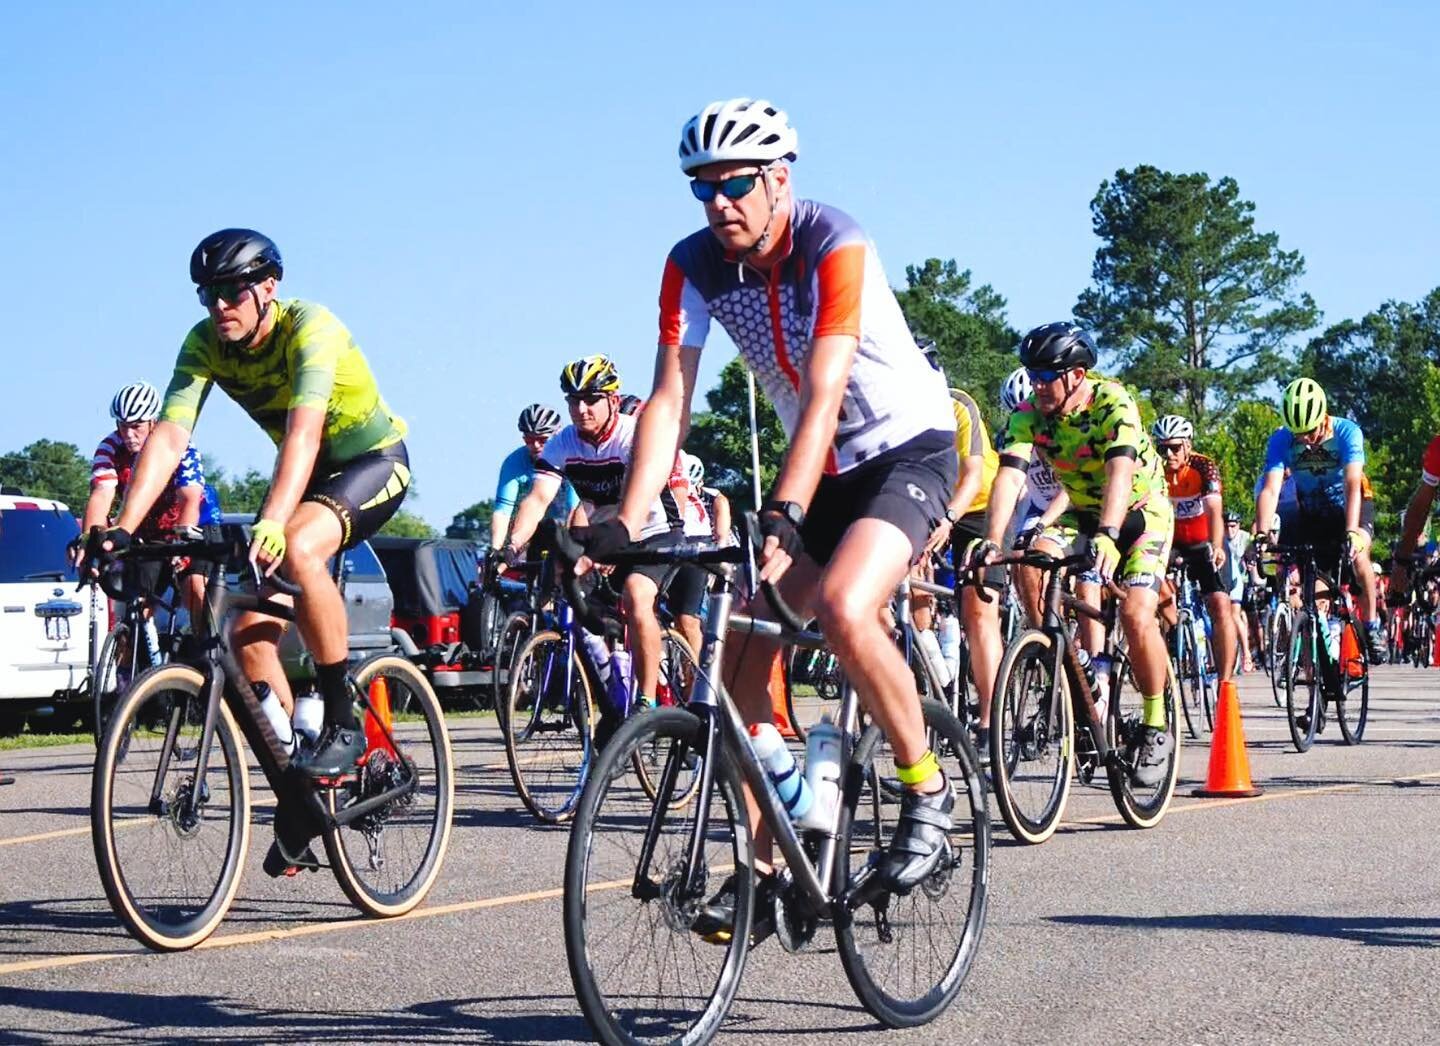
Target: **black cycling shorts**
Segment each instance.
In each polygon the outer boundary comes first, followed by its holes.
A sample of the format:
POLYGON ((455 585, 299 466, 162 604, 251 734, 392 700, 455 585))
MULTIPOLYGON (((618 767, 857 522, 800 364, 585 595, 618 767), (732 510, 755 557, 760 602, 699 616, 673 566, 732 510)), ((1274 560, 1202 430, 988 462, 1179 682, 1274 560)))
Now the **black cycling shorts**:
POLYGON ((342 464, 327 469, 313 477, 301 500, 321 504, 334 511, 342 526, 341 550, 350 548, 377 532, 398 510, 409 488, 411 476, 406 448, 403 442, 362 454, 342 464))
POLYGON ((1184 562, 1190 577, 1204 595, 1228 592, 1213 564, 1211 557, 1211 546, 1207 543, 1178 547, 1173 550, 1172 561, 1179 560, 1184 562))
MULTIPOLYGON (((1323 571, 1331 572, 1338 571, 1346 537, 1345 517, 1344 510, 1337 510, 1333 512, 1319 513, 1301 511, 1280 516, 1282 524, 1279 542, 1281 546, 1304 543, 1315 546, 1317 563, 1323 571)), ((1361 505, 1359 526, 1374 538, 1375 505, 1372 499, 1364 499, 1361 505)))
MULTIPOLYGON (((963 570, 966 565, 965 554, 972 542, 985 539, 987 513, 982 511, 968 513, 962 517, 952 526, 951 535, 952 559, 958 570, 963 570)), ((992 564, 983 570, 983 585, 997 591, 1004 591, 1006 578, 1006 567, 992 564)))
POLYGON ((851 525, 861 519, 876 518, 891 523, 902 531, 912 544, 912 562, 918 561, 935 526, 940 522, 958 480, 959 467, 953 432, 929 431, 843 473, 822 475, 800 532, 805 552, 822 568, 829 562, 851 525))

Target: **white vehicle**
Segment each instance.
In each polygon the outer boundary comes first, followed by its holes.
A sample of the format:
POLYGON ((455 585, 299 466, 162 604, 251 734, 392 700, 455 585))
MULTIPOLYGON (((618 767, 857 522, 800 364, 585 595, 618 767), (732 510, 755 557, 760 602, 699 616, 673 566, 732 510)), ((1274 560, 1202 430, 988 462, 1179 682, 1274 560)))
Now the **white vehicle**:
POLYGON ((0 733, 16 730, 28 712, 69 699, 86 682, 88 665, 88 606, 86 594, 76 591, 76 574, 67 557, 66 545, 79 535, 79 523, 65 504, 49 499, 28 497, 9 487, 0 489, 0 733))

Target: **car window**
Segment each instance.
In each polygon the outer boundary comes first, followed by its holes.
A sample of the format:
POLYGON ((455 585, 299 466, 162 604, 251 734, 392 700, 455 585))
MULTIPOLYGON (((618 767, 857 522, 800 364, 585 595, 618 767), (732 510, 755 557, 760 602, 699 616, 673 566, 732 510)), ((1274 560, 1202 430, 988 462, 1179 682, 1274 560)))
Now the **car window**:
POLYGON ((362 542, 345 553, 345 568, 347 581, 384 581, 384 573, 379 561, 368 542, 362 542))
POLYGON ((69 562, 64 546, 79 534, 79 527, 74 517, 67 512, 54 509, 7 509, 0 512, 0 583, 43 580, 76 580, 75 569, 69 562))

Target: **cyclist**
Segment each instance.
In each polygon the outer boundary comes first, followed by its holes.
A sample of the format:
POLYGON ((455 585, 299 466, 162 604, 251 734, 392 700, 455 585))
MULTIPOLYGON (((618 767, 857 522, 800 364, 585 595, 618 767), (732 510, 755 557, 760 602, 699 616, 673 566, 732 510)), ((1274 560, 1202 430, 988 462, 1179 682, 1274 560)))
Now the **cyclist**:
MULTIPOLYGON (((1166 653, 1157 618, 1158 595, 1172 539, 1173 513, 1159 460, 1140 420, 1138 404, 1119 382, 1090 373, 1097 363, 1097 349, 1087 332, 1071 322, 1056 322, 1032 329, 1020 342, 1019 354, 1033 384, 1032 396, 1010 415, 1001 449, 1000 468, 992 489, 987 537, 972 555, 971 569, 981 568, 997 555, 1031 460, 1037 454, 1049 462, 1068 493, 1079 533, 1090 539, 1101 582, 1113 581, 1129 590, 1120 610, 1120 620, 1129 645, 1132 667, 1143 701, 1144 737, 1134 773, 1136 782, 1147 787, 1160 782, 1173 751, 1165 720, 1166 653)), ((1031 545, 1038 551, 1063 555, 1074 536, 1061 527, 1049 527, 1031 545)))
POLYGON ((1285 388, 1282 403, 1284 425, 1272 434, 1267 445, 1264 469, 1265 482, 1256 503, 1260 532, 1270 530, 1286 468, 1293 474, 1298 505, 1295 517, 1281 521, 1281 541, 1293 545, 1292 535, 1304 533, 1325 559, 1338 561, 1348 543, 1359 590, 1357 601, 1365 623, 1367 650, 1372 663, 1383 664, 1387 658, 1385 637, 1378 615, 1375 580, 1369 552, 1373 537, 1375 507, 1369 483, 1364 473, 1365 456, 1363 432, 1353 420, 1331 416, 1323 388, 1311 378, 1297 378, 1285 388))
MULTIPOLYGON (((1214 659, 1220 682, 1232 680, 1237 642, 1234 616, 1228 586, 1221 581, 1220 572, 1227 562, 1226 532, 1223 520, 1222 487, 1219 471, 1213 460, 1193 450, 1194 426, 1187 418, 1173 414, 1160 417, 1151 428, 1151 437, 1163 463, 1164 474, 1175 517, 1172 559, 1182 561, 1205 599, 1213 627, 1214 659)), ((1167 579, 1162 588, 1162 598, 1168 602, 1176 596, 1167 579)))
POLYGON ((1391 600, 1392 605, 1403 604, 1403 598, 1408 589, 1411 571, 1408 559, 1414 555, 1421 536, 1427 525, 1435 500, 1436 491, 1440 484, 1440 434, 1428 443, 1422 458, 1420 481, 1407 505, 1403 518, 1402 533, 1394 549, 1389 588, 1394 594, 1391 600))
MULTIPOLYGON (((140 456, 123 510, 107 537, 110 547, 123 549, 161 494, 188 447, 189 436, 212 385, 219 385, 279 446, 274 476, 251 532, 250 559, 266 577, 279 570, 302 591, 296 605, 296 622, 314 660, 318 687, 325 704, 324 727, 314 749, 296 760, 310 776, 333 778, 352 770, 365 747, 346 673, 348 639, 345 606, 330 573, 328 560, 377 531, 397 511, 410 483, 404 422, 384 404, 367 362, 348 331, 325 307, 301 300, 276 298, 284 263, 273 241, 253 230, 232 228, 206 236, 191 254, 190 275, 208 315, 186 334, 157 424, 140 456)), ((266 681, 288 711, 294 704, 276 649, 286 625, 278 620, 253 612, 237 616, 233 633, 235 651, 248 679, 266 681)), ((277 841, 286 856, 299 852, 298 829, 277 814, 277 841)))
POLYGON ((1250 554, 1251 535, 1240 526, 1241 518, 1239 512, 1228 508, 1225 512, 1225 535, 1226 559, 1220 570, 1221 584, 1228 592, 1235 630, 1240 646, 1243 672, 1254 672, 1254 663, 1250 641, 1251 632, 1246 597, 1249 584, 1252 558, 1250 554))
MULTIPOLYGON (((562 369, 560 381, 572 422, 548 442, 538 462, 532 488, 517 509, 505 553, 508 559, 518 555, 518 548, 529 541, 563 480, 570 480, 581 500, 581 511, 592 526, 614 516, 627 473, 631 468, 637 417, 618 411, 620 377, 612 362, 603 355, 590 355, 571 362, 562 369)), ((635 669, 636 699, 647 705, 656 703, 663 636, 654 605, 669 568, 660 565, 635 567, 616 572, 615 580, 621 589, 635 669)), ((688 498, 688 485, 680 469, 678 455, 673 454, 663 490, 649 502, 641 537, 655 545, 694 529, 702 509, 688 498)), ((596 728, 596 744, 602 747, 620 723, 615 710, 602 701, 602 716, 596 728)), ((691 632, 698 638, 698 617, 691 632)), ((705 520, 703 533, 708 533, 709 523, 705 520)))
MULTIPOLYGON (((525 493, 531 488, 540 457, 547 442, 562 426, 561 414, 544 404, 535 403, 526 407, 519 416, 517 425, 522 436, 522 444, 502 461, 493 507, 491 526, 491 548, 503 549, 508 539, 513 512, 525 493)), ((579 498, 571 484, 562 481, 563 498, 552 500, 550 508, 552 517, 564 523, 579 504, 579 498)))
MULTIPOLYGON (((90 492, 82 516, 82 532, 88 533, 92 527, 107 527, 117 503, 125 500, 138 458, 160 415, 161 399, 157 388, 142 380, 122 387, 111 400, 110 413, 117 427, 99 443, 92 458, 90 492)), ((187 445, 169 481, 139 525, 135 535, 155 540, 181 527, 208 526, 220 523, 220 510, 212 487, 206 483, 203 462, 194 445, 187 445)), ((169 586, 169 565, 158 560, 130 566, 135 588, 146 594, 158 594, 169 586)), ((187 606, 192 612, 203 597, 205 579, 197 574, 190 577, 185 596, 187 606)), ((83 546, 76 546, 75 557, 77 565, 84 555, 83 546)))
POLYGON ((722 544, 733 544, 735 540, 730 503, 728 497, 718 489, 704 485, 705 465, 696 455, 681 451, 682 464, 691 489, 699 499, 711 521, 714 540, 722 544))
MULTIPOLYGON (((917 348, 872 246, 852 219, 828 205, 795 198, 790 171, 799 143, 785 113, 763 101, 736 99, 710 104, 681 130, 680 163, 707 224, 671 250, 663 273, 655 388, 640 419, 634 463, 617 519, 590 532, 586 544, 598 557, 624 547, 643 527, 647 507, 664 487, 669 463, 685 432, 699 363, 712 318, 720 322, 775 407, 791 443, 768 499, 760 507, 761 579, 777 583, 800 614, 817 616, 829 644, 891 743, 905 789, 897 828, 880 874, 897 889, 913 888, 935 868, 945 847, 954 795, 928 744, 914 680, 881 622, 880 611, 922 551, 957 481, 954 420, 944 383, 917 348)), ((766 686, 775 645, 756 636, 732 647, 727 679, 746 722, 767 722, 772 714, 766 686)), ((755 829, 760 911, 777 889, 769 864, 771 842, 750 799, 750 820, 755 829)), ((733 914, 733 884, 723 884, 698 928, 724 937, 733 914)))

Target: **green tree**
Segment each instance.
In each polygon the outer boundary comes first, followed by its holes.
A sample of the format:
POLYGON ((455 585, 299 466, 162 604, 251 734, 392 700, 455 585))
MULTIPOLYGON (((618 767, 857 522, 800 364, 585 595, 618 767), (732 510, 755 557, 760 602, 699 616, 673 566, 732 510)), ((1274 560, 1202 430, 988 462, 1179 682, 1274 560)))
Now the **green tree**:
POLYGON ((210 455, 205 455, 203 460, 207 479, 215 488, 222 511, 253 514, 259 511, 270 484, 270 477, 254 469, 233 478, 210 455))
MULTIPOLYGON (((705 462, 707 483, 725 493, 737 511, 753 509, 752 466, 745 366, 738 356, 726 364, 715 387, 705 393, 709 410, 693 414, 686 448, 705 462)), ((762 491, 767 493, 773 483, 787 445, 783 427, 773 407, 757 386, 757 421, 759 426, 762 491)))
POLYGON ((950 385, 968 391, 983 411, 991 429, 1002 422, 997 392, 1005 377, 1019 364, 1014 351, 1020 335, 1007 324, 1005 313, 1006 300, 988 284, 973 288, 971 270, 960 270, 956 261, 930 258, 921 265, 906 266, 906 288, 895 293, 912 331, 934 342, 950 385))
POLYGON ((1247 400, 1239 402, 1222 421, 1211 416, 1205 426, 1197 427, 1195 446, 1197 451, 1215 460, 1221 475, 1224 505, 1228 509, 1236 509, 1247 524, 1253 521, 1255 504, 1254 487, 1263 465, 1265 448, 1270 436, 1281 424, 1280 414, 1272 404, 1257 400, 1247 400))
POLYGON ((466 508, 455 514, 445 533, 446 538, 452 538, 478 541, 488 545, 490 537, 490 528, 493 515, 493 503, 491 499, 484 499, 466 508))
POLYGON ((432 538, 439 536, 437 530, 417 514, 401 508, 379 530, 380 534, 397 537, 432 538))
POLYGON ((88 497, 91 467, 89 459, 85 458, 74 444, 41 439, 31 443, 21 450, 0 456, 0 484, 17 488, 29 496, 55 499, 63 502, 77 515, 82 513, 88 497))
POLYGON ((1103 347, 1116 352, 1123 376, 1148 391, 1162 411, 1179 411, 1203 426, 1211 412, 1222 414, 1284 370, 1289 340, 1318 324, 1320 314, 1310 296, 1295 289, 1306 268, 1299 251, 1280 251, 1277 234, 1255 231, 1252 202, 1241 198, 1238 184, 1228 176, 1213 182, 1205 173, 1177 174, 1142 165, 1102 183, 1091 204, 1094 231, 1101 240, 1092 268, 1093 286, 1081 294, 1074 311, 1077 318, 1096 332, 1103 347))

